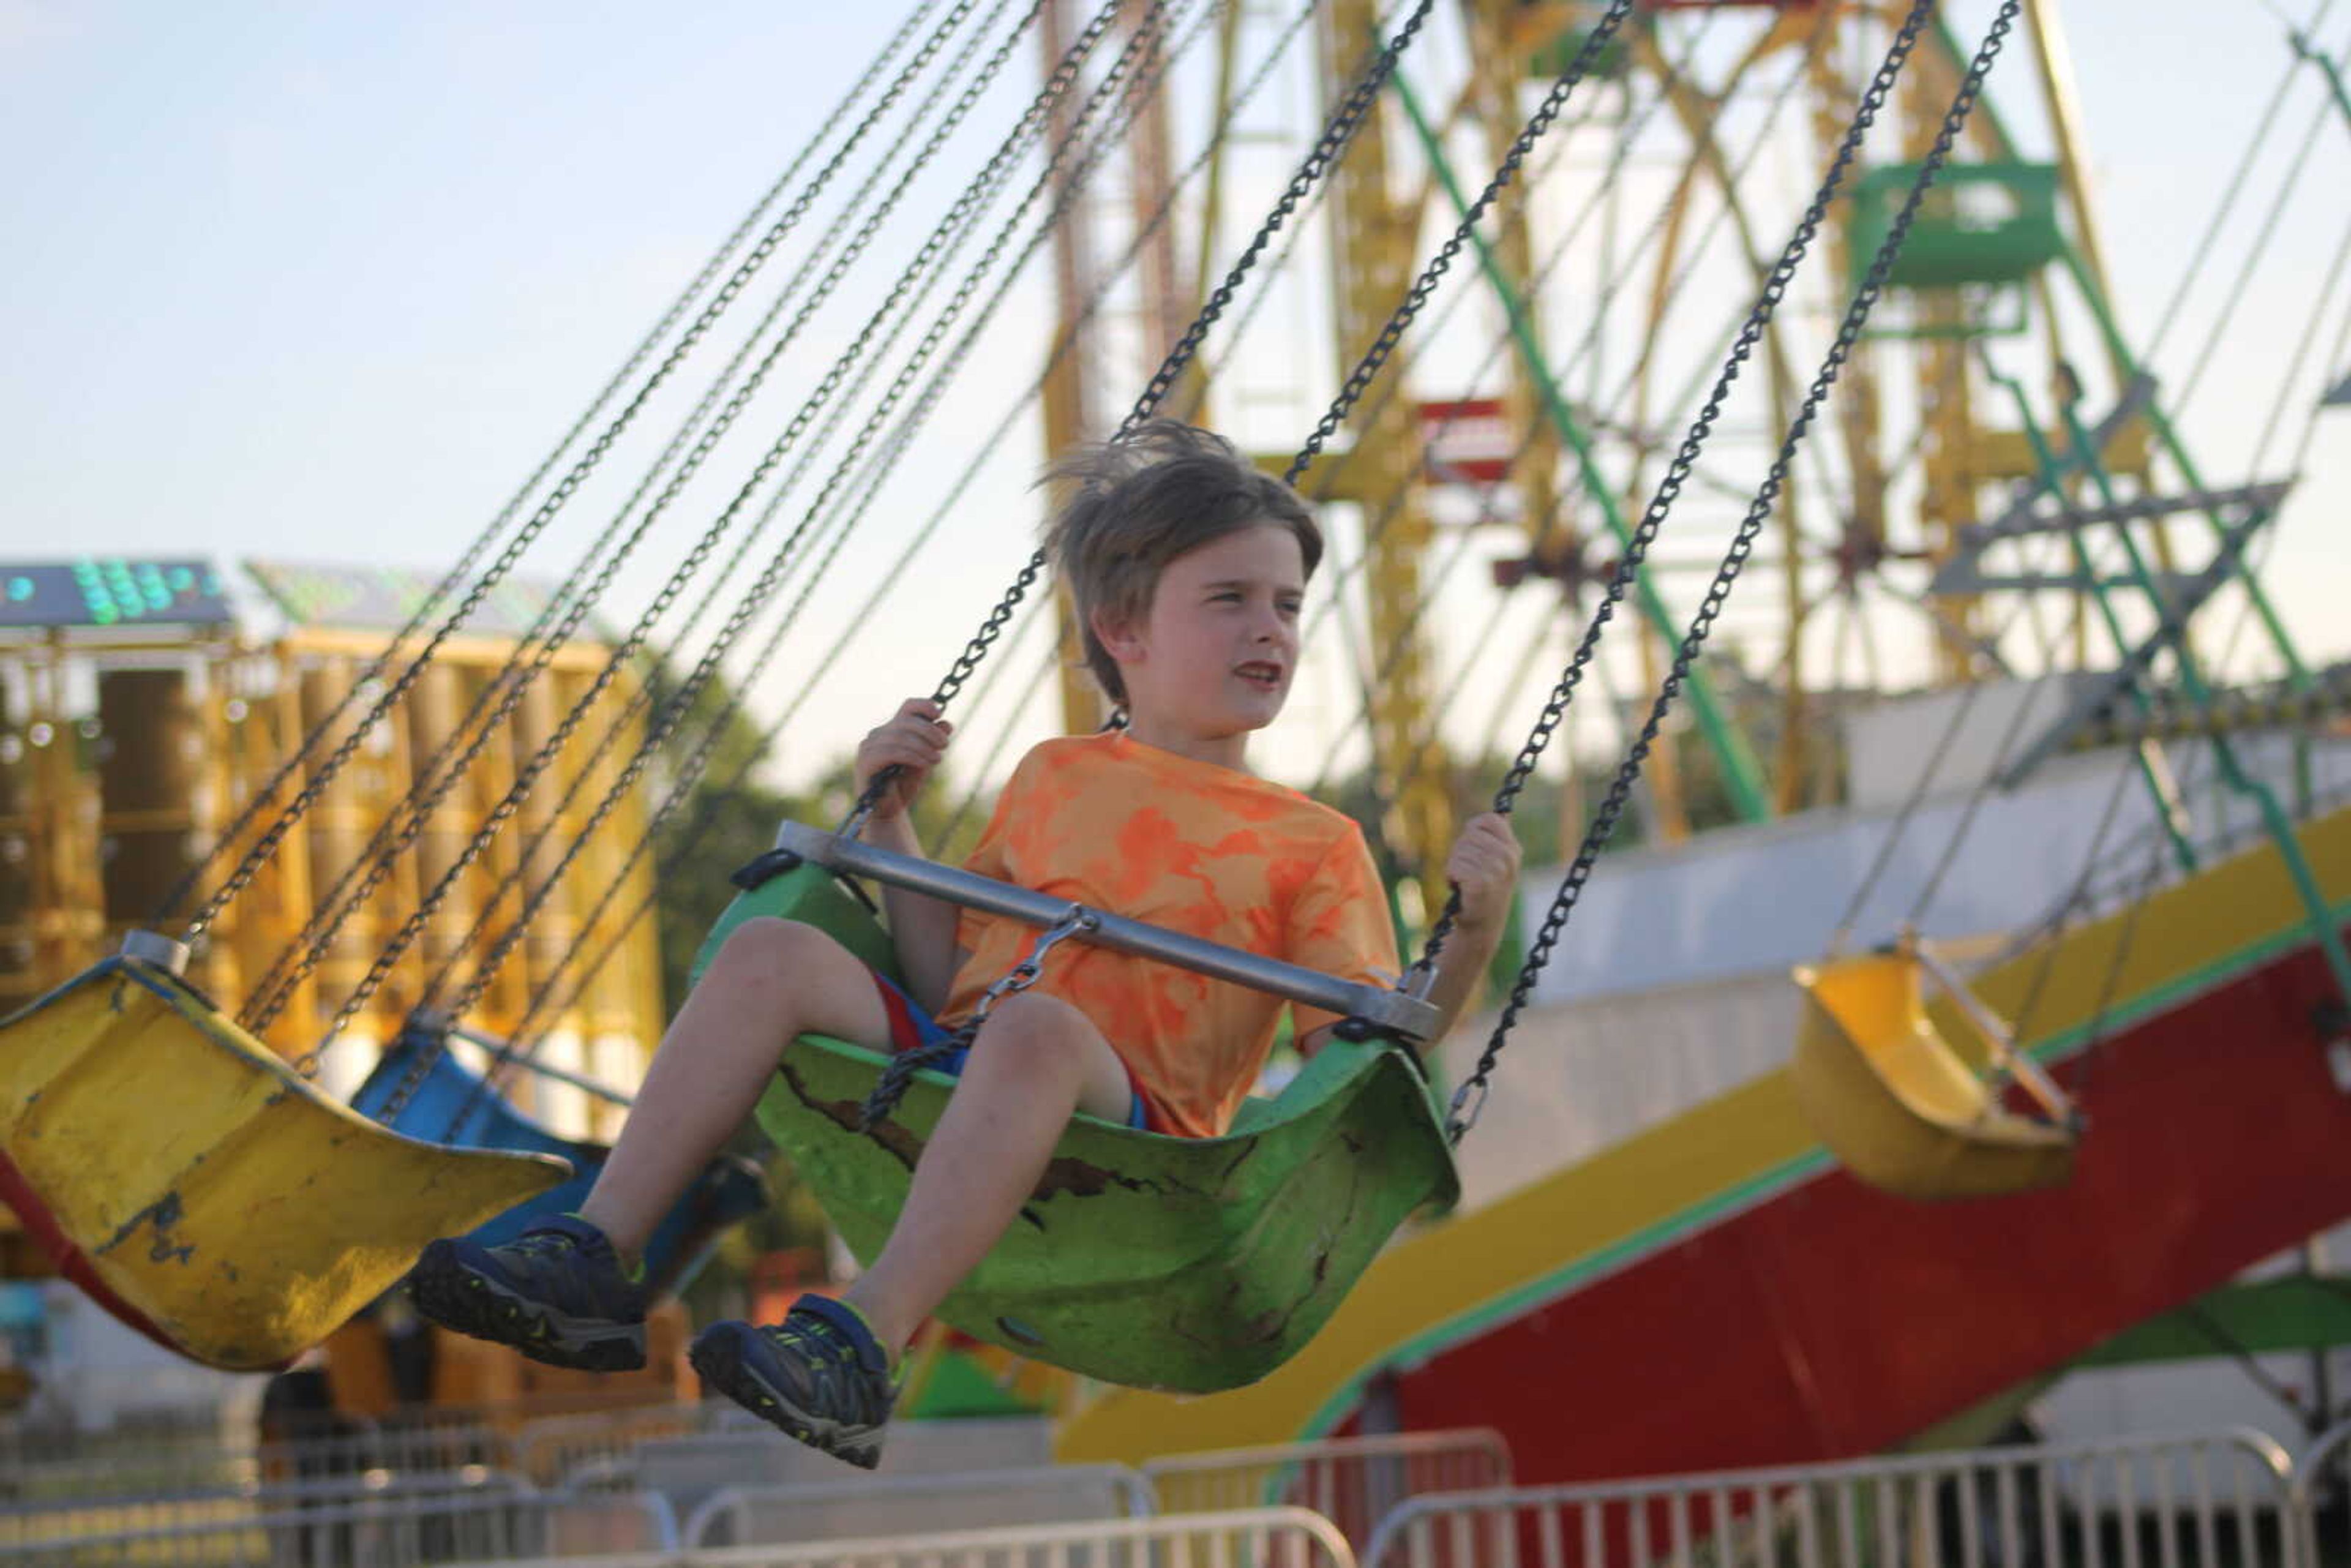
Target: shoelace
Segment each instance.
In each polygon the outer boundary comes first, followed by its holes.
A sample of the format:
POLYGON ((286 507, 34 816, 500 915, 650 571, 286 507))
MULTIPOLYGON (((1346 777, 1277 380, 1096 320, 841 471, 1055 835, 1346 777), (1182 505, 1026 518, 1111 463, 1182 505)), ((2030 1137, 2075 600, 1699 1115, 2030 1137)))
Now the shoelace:
POLYGON ((828 1323, 798 1328, 787 1322, 772 1330, 779 1347, 791 1350, 821 1367, 837 1364, 852 1371, 859 1369, 861 1364, 853 1347, 841 1343, 835 1330, 828 1323))
POLYGON ((536 1230, 526 1233, 510 1245, 516 1252, 528 1256, 554 1256, 568 1251, 585 1251, 584 1246, 577 1237, 568 1232, 553 1230, 536 1230))

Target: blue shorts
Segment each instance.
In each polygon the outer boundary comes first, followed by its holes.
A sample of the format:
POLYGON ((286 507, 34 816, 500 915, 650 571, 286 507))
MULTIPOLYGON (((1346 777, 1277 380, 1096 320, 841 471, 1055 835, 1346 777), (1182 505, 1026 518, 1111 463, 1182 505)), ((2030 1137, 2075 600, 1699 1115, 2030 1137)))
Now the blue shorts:
MULTIPOLYGON (((890 1020, 892 1053, 895 1054, 937 1043, 949 1038, 949 1033, 897 985, 877 971, 872 977, 890 1020)), ((1135 1130, 1153 1131, 1146 1103, 1129 1070, 1130 1104, 1125 1125, 1135 1130)), ((959 1077, 970 1054, 967 1048, 955 1051, 935 1067, 949 1077, 959 1077)))

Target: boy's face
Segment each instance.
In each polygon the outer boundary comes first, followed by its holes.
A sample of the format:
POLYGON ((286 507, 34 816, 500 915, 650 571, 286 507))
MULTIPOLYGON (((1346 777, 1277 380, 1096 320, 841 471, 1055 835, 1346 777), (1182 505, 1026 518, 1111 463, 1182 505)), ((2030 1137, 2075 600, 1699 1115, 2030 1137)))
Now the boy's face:
POLYGON ((1297 537, 1285 527, 1263 524, 1227 535, 1174 559, 1161 572, 1148 613, 1140 625, 1096 625, 1097 634, 1120 666, 1134 717, 1205 740, 1236 737, 1263 727, 1279 716, 1296 669, 1299 649, 1299 618, 1305 590, 1303 559, 1297 537))

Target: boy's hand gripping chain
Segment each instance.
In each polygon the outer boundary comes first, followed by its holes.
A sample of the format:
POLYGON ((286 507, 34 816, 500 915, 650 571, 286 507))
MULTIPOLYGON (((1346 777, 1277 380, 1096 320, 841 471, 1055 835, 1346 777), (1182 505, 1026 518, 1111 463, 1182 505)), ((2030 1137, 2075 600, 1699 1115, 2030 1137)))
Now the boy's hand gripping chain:
POLYGON ((1051 948, 1064 939, 1097 928, 1098 915, 1085 905, 1073 904, 1061 919, 1042 933, 1027 956, 983 993, 968 1019, 950 1035, 939 1041, 893 1055, 861 1112, 860 1132, 888 1119, 907 1089, 915 1071, 947 1060, 956 1051, 969 1049, 994 1006, 1004 998, 1029 989, 1041 976, 1045 958, 1051 948))

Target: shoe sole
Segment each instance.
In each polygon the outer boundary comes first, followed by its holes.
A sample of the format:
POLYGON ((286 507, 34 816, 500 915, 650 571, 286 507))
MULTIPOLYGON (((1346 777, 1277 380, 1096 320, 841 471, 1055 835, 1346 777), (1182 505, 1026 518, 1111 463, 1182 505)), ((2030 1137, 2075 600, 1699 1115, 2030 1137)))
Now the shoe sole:
POLYGON ((689 1349, 689 1362, 705 1384, 796 1440, 854 1466, 870 1470, 877 1468, 883 1448, 878 1427, 856 1427, 804 1410, 746 1364, 736 1336, 705 1333, 695 1341, 689 1349))
POLYGON ((439 1325, 476 1339, 507 1345, 541 1364, 575 1370, 608 1372, 641 1370, 647 1363, 643 1324, 570 1317, 523 1298, 495 1281, 464 1266, 443 1241, 430 1245, 409 1276, 412 1297, 420 1314, 439 1325))

